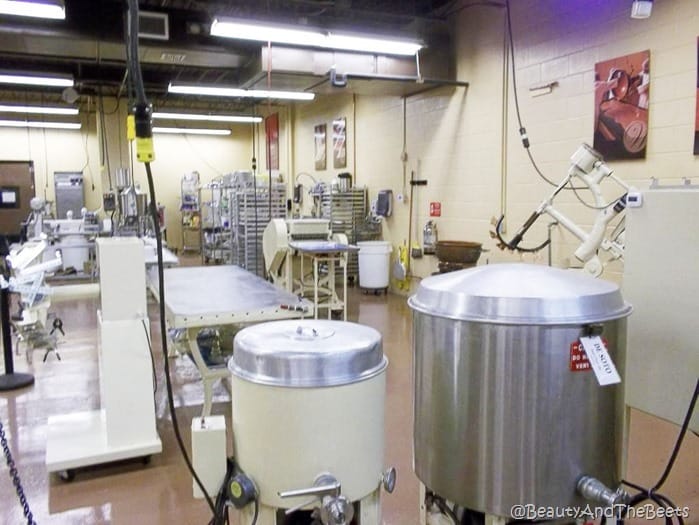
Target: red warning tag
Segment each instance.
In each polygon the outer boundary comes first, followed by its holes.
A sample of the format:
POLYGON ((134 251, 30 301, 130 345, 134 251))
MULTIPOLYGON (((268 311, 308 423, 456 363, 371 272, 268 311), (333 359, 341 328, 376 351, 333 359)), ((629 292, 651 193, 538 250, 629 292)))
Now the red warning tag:
POLYGON ((583 348, 579 341, 571 342, 569 367, 571 371, 576 372, 591 370, 591 365, 583 348))

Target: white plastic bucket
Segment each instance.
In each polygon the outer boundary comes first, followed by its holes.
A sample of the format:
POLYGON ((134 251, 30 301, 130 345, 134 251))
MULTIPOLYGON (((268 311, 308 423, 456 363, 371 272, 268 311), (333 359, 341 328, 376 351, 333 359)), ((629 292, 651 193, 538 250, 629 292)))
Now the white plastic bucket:
POLYGON ((389 280, 390 257, 392 250, 391 243, 384 241, 363 241, 356 244, 360 249, 358 254, 359 274, 359 284, 360 288, 377 289, 388 288, 389 280))
POLYGON ((83 235, 68 235, 60 239, 62 240, 53 247, 57 249, 60 248, 62 256, 63 268, 65 270, 72 268, 77 272, 83 272, 85 263, 89 260, 89 247, 87 237, 83 235))

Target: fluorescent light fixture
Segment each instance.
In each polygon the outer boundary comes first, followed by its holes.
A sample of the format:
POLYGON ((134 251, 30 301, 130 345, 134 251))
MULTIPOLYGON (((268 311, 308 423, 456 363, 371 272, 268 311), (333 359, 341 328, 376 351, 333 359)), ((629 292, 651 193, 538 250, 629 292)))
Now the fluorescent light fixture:
POLYGON ((78 130, 82 127, 80 123, 56 122, 25 121, 12 120, 0 120, 0 127, 30 128, 62 129, 71 130, 78 130))
POLYGON ((0 83, 11 84, 30 85, 52 87, 72 87, 74 84, 73 77, 52 75, 48 76, 21 74, 0 73, 0 83))
POLYGON ((262 117, 226 115, 206 114, 176 113, 166 112, 154 112, 152 115, 153 119, 187 120, 196 121, 230 122, 239 123, 258 123, 262 121, 262 117))
POLYGON ((222 136, 231 134, 231 130, 227 129, 214 129, 192 128, 184 128, 162 127, 153 127, 152 131, 155 133, 172 134, 184 134, 207 135, 217 135, 222 136))
POLYGON ((406 41, 390 40, 375 37, 371 37, 344 35, 329 33, 326 38, 326 45, 321 47, 342 50, 393 55, 413 56, 423 47, 420 43, 406 41))
POLYGON ((29 106, 9 105, 4 105, 0 104, 0 112, 14 113, 37 114, 62 115, 77 115, 79 112, 78 108, 58 107, 29 106))
POLYGON ((285 27, 234 19, 216 17, 212 23, 210 35, 239 39, 279 43, 310 47, 384 54, 414 56, 423 46, 419 43, 414 41, 390 39, 375 36, 347 35, 323 32, 319 30, 302 30, 285 27))
POLYGON ((651 15, 653 4, 653 0, 633 0, 631 14, 631 18, 640 19, 645 19, 650 17, 651 15))
POLYGON ((248 90, 236 88, 231 88, 208 86, 186 85, 173 85, 171 82, 168 87, 168 93, 210 96, 227 97, 249 98, 268 99, 266 98, 292 100, 312 100, 316 97, 314 93, 304 92, 277 91, 259 90, 248 90))
POLYGON ((65 19, 65 6, 63 0, 0 0, 0 14, 51 19, 65 19))

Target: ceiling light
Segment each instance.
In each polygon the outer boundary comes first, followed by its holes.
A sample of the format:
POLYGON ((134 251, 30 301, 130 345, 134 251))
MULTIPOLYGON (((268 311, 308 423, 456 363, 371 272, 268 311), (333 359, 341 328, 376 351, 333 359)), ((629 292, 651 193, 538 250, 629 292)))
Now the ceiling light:
POLYGON ((56 122, 23 121, 13 120, 0 120, 0 127, 34 128, 61 129, 78 130, 82 127, 80 123, 56 122))
POLYGON ((20 74, 0 73, 0 83, 29 85, 53 87, 70 87, 74 85, 72 77, 66 76, 50 75, 46 76, 36 75, 20 74))
POLYGON ((58 107, 28 106, 4 105, 0 105, 0 112, 36 114, 65 115, 77 115, 79 112, 78 108, 58 107))
POLYGON ((277 91, 261 90, 249 90, 234 88, 215 87, 211 86, 181 85, 174 85, 170 82, 168 89, 168 93, 210 96, 248 98, 268 99, 266 98, 292 100, 312 100, 316 97, 314 93, 304 92, 277 91))
POLYGON ((631 14, 631 18, 640 19, 650 18, 653 5, 653 0, 633 0, 631 14))
POLYGON ((331 49, 397 55, 414 56, 423 46, 419 43, 414 41, 390 39, 374 36, 352 35, 346 35, 324 32, 317 30, 301 30, 287 27, 249 22, 241 20, 216 17, 213 22, 210 31, 211 35, 239 39, 288 44, 309 47, 317 47, 331 49))
POLYGON ((241 123, 258 123, 262 121, 262 117, 228 115, 204 114, 178 113, 162 112, 154 112, 151 116, 155 119, 187 120, 198 121, 230 122, 241 123))
POLYGON ((52 19, 65 19, 65 6, 63 0, 0 0, 0 14, 52 19))
POLYGON ((231 134, 231 130, 225 129, 214 129, 192 128, 184 128, 162 127, 153 127, 153 133, 176 134, 184 134, 207 135, 218 135, 222 136, 231 134))

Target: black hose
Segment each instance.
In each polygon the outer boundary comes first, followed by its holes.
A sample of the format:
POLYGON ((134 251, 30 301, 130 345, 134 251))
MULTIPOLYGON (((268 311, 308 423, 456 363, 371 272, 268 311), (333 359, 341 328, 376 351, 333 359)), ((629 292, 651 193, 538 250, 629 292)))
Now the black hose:
MULTIPOLYGON (((623 480, 622 483, 639 491, 625 507, 617 521, 618 524, 623 524, 629 509, 637 506, 646 501, 651 501, 661 508, 677 510, 678 508, 669 498, 657 492, 663 485, 666 481, 673 467, 686 434, 699 397, 699 378, 695 385, 695 389, 670 457, 667 463, 663 473, 657 483, 651 489, 646 489, 636 484, 623 480)), ((672 525, 672 517, 676 518, 678 525, 684 525, 684 519, 680 512, 671 517, 666 515, 665 520, 666 525, 672 525)), ((600 525, 604 525, 605 521, 602 521, 600 525)))
POLYGON ((251 523, 251 525, 256 525, 257 523, 259 511, 259 502, 257 496, 254 500, 254 510, 253 519, 251 523))
MULTIPOLYGON (((159 294, 159 318, 168 404, 177 443, 186 464, 195 481, 202 492, 212 513, 216 516, 216 510, 215 505, 193 467, 190 460, 180 432, 176 414, 169 365, 167 342, 167 328, 165 322, 165 299, 164 272, 162 235, 159 227, 155 226, 154 230, 156 241, 156 247, 159 294)), ((127 69, 130 82, 136 93, 137 105, 148 106, 138 55, 139 9, 138 0, 128 0, 128 12, 127 41, 126 45, 128 62, 127 69)), ((159 220, 156 196, 150 162, 145 162, 150 199, 150 213, 154 225, 159 225, 159 220)))
MULTIPOLYGON (((165 322, 165 313, 164 309, 165 301, 164 268, 162 250, 162 235, 159 228, 155 228, 156 247, 158 278, 159 310, 159 319, 161 335, 161 342, 164 360, 164 369, 169 410, 171 415, 175 436, 183 458, 196 483, 204 495, 212 513, 216 516, 216 508, 211 498, 193 467, 182 439, 176 414, 170 373, 167 343, 167 328, 165 322)), ((157 225, 158 219, 157 203, 150 163, 146 161, 145 165, 150 199, 150 212, 152 218, 157 225)))
POLYGON ((695 385, 695 389, 679 434, 670 458, 661 477, 650 491, 654 492, 661 488, 667 479, 678 455, 681 446, 689 426, 699 395, 699 378, 695 385))
POLYGON ((147 104, 147 101, 143 79, 139 61, 138 48, 139 18, 139 11, 138 0, 128 0, 128 11, 127 15, 128 25, 128 44, 127 48, 128 70, 131 80, 131 84, 135 91, 137 104, 147 104))
POLYGON ((440 497, 435 495, 434 500, 435 503, 439 508, 441 512, 449 517, 453 521, 454 525, 460 525, 460 522, 453 510, 449 507, 444 499, 440 497))

